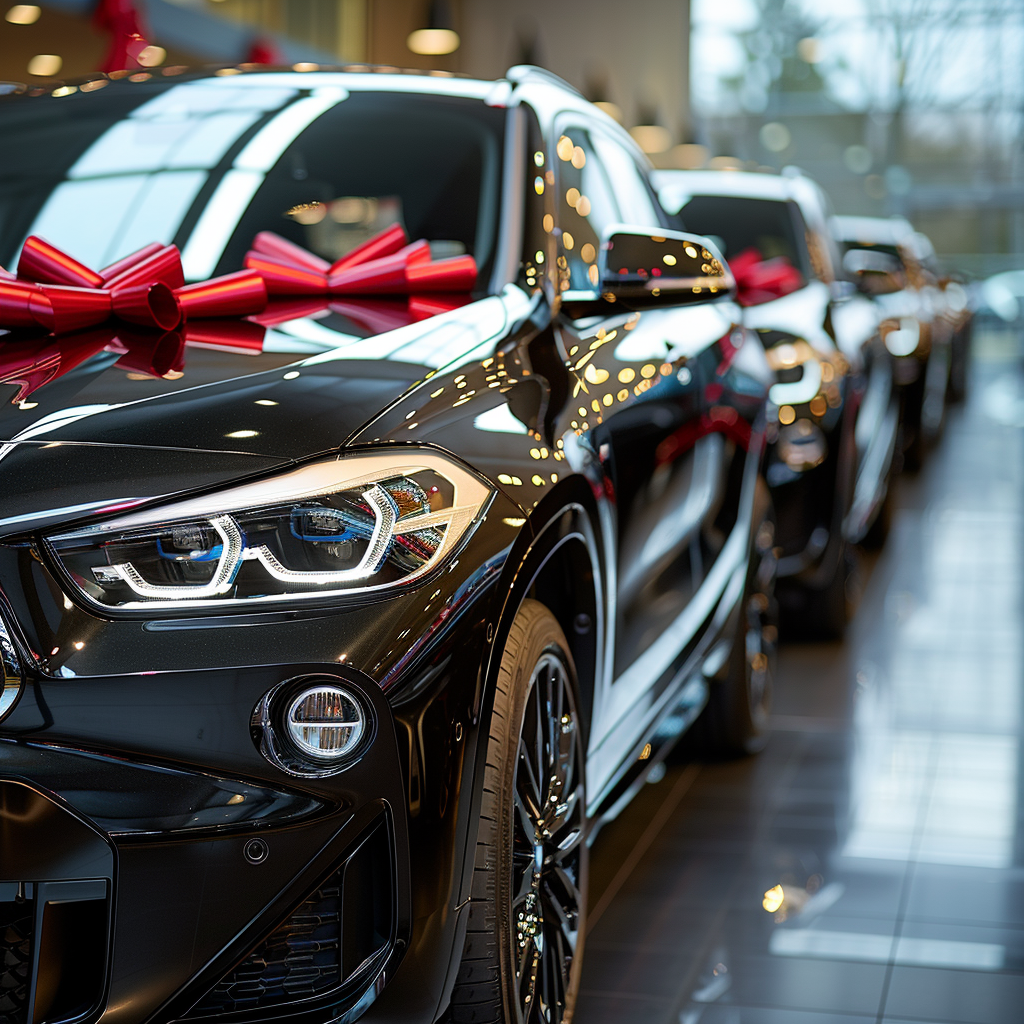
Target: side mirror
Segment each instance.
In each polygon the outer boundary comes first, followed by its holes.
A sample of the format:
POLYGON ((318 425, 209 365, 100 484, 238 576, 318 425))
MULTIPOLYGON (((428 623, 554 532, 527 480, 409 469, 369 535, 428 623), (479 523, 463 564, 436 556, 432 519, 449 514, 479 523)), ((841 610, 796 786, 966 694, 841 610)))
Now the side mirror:
POLYGON ((845 254, 843 260, 843 269, 853 280, 858 290, 869 295, 889 294, 903 290, 906 286, 903 269, 898 259, 887 253, 862 249, 850 249, 845 254))
POLYGON ((618 300, 631 307, 642 307, 699 303, 734 296, 735 281, 724 259, 710 240, 704 237, 660 229, 654 230, 622 225, 612 225, 606 230, 600 253, 599 268, 602 295, 607 299, 618 300))

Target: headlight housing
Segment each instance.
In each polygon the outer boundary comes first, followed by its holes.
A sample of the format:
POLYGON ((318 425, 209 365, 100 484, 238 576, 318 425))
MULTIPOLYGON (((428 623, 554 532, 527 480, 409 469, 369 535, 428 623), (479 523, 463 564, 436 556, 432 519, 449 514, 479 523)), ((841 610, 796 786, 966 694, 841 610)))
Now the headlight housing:
POLYGON ((415 583, 445 561, 471 535, 494 494, 484 481, 439 452, 400 448, 387 453, 355 454, 313 463, 276 476, 47 537, 47 548, 86 600, 107 610, 135 611, 221 607, 240 610, 270 604, 378 591, 415 583))

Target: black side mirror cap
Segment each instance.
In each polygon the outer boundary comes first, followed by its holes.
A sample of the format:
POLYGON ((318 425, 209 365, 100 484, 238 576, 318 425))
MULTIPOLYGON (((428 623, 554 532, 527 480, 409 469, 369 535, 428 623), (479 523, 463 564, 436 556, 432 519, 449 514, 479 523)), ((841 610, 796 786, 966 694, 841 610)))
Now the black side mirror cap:
POLYGON ((624 225, 610 225, 604 234, 599 261, 600 287, 603 298, 637 308, 699 303, 735 297, 735 281, 725 260, 712 242, 704 237, 659 228, 653 229, 624 225))

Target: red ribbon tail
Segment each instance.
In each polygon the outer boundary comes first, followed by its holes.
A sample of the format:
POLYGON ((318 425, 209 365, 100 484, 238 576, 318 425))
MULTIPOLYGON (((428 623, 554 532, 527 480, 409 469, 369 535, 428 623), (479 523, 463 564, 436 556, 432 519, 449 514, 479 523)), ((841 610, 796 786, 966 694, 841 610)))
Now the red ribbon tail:
POLYGON ((101 270, 100 275, 105 282, 109 282, 123 272, 133 267, 150 256, 166 247, 160 243, 154 242, 126 256, 101 270))
POLYGON ((409 291, 407 275, 409 268, 427 265, 429 258, 429 245, 424 240, 405 247, 392 255, 366 262, 328 276, 328 288, 333 295, 387 294, 405 293, 409 291))

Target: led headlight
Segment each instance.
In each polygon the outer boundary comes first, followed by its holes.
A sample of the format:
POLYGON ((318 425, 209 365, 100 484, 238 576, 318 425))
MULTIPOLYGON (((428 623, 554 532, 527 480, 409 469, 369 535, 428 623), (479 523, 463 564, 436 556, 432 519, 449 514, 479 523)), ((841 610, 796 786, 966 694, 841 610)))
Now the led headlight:
POLYGON ((384 453, 358 454, 310 464, 277 476, 48 537, 46 546, 87 600, 108 609, 145 610, 224 606, 243 607, 376 590, 415 582, 440 564, 473 532, 494 493, 482 480, 439 452, 402 449, 384 453))

